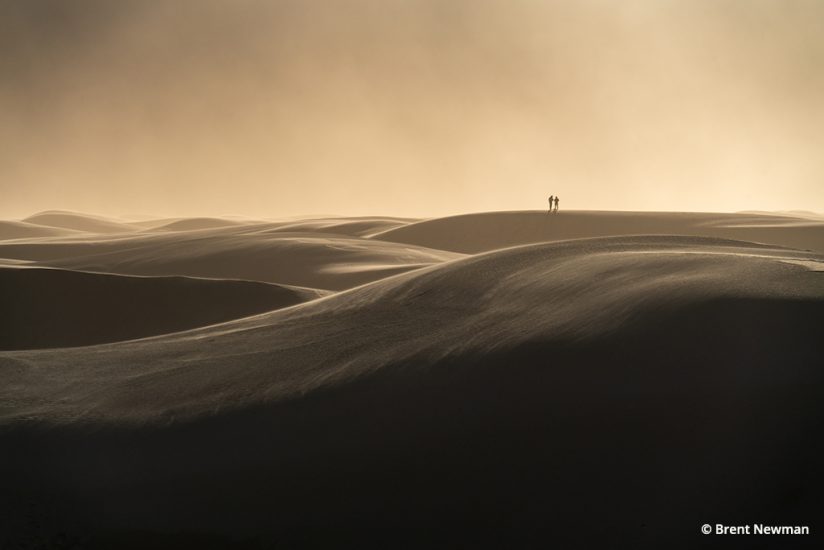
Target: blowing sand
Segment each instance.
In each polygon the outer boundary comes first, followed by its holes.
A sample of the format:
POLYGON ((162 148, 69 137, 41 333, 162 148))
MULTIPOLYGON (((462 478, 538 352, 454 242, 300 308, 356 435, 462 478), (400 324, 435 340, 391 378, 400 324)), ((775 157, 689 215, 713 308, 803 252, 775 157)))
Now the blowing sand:
MULTIPOLYGON (((824 340, 824 241, 821 226, 813 221, 763 215, 580 213, 507 212, 424 220, 324 220, 215 225, 193 229, 188 223, 150 235, 144 226, 130 234, 31 238, 0 243, 0 255, 36 266, 0 270, 4 293, 4 323, 23 324, 30 335, 43 325, 40 348, 0 352, 0 447, 0 465, 9 475, 3 500, 8 541, 73 541, 93 547, 445 547, 693 547, 709 543, 699 531, 702 523, 768 522, 816 526, 824 515, 820 470, 824 340), (121 338, 112 326, 152 328, 153 338, 47 350, 57 337, 76 338, 78 331, 110 341, 121 338), (228 271, 256 282, 183 278, 207 272, 218 278, 228 271), (133 324, 122 320, 124 306, 131 301, 133 324), (220 312, 225 323, 203 320, 220 312), (308 287, 340 290, 314 294, 308 287)), ((751 540, 725 539, 724 547, 752 544, 751 540)))

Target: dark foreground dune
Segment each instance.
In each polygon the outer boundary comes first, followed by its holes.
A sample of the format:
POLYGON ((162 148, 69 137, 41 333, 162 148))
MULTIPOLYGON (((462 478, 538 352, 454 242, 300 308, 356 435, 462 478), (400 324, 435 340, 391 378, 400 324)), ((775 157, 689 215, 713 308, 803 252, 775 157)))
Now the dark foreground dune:
MULTIPOLYGON (((529 245, 439 264, 281 311, 154 339, 85 348, 0 353, 0 448, 0 465, 7 476, 3 513, 8 540, 73 541, 99 548, 299 547, 593 548, 754 547, 774 547, 778 539, 707 538, 699 533, 704 522, 802 524, 821 531, 824 445, 820 435, 824 420, 821 328, 824 324, 824 255, 740 242, 688 237, 627 237, 529 245)), ((778 540, 780 546, 821 543, 817 536, 778 540)))
POLYGON ((183 277, 136 277, 98 274, 52 269, 26 268, 0 268, 0 350, 49 348, 91 345, 169 333, 226 321, 300 303, 321 296, 318 291, 246 281, 196 279, 183 277))

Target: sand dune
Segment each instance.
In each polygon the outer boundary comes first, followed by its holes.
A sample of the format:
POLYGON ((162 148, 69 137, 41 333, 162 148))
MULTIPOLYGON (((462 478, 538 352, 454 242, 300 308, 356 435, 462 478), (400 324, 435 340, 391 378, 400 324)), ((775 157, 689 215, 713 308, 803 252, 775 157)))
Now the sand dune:
POLYGON ((330 234, 354 237, 367 237, 372 234, 384 231, 417 221, 417 219, 380 216, 338 217, 304 217, 268 221, 251 219, 202 217, 196 218, 177 218, 155 219, 138 221, 130 223, 141 228, 153 231, 182 231, 199 230, 241 225, 256 225, 260 228, 266 228, 273 232, 310 233, 330 234))
POLYGON ((2 419, 4 447, 17 449, 0 460, 20 473, 10 493, 60 506, 61 523, 120 534, 122 541, 140 532, 153 544, 173 532, 276 537, 295 529, 393 527, 443 543, 493 547, 534 536, 586 546, 620 539, 636 546, 694 547, 700 540, 700 524, 720 518, 731 524, 765 518, 809 524, 822 516, 820 463, 824 455, 818 436, 822 389, 820 328, 824 322, 824 278, 797 262, 821 264, 822 255, 716 239, 673 237, 640 237, 572 241, 514 248, 440 264, 281 311, 145 341, 54 351, 0 353, 2 419), (55 482, 44 473, 60 471, 55 482))
POLYGON ((325 218, 317 219, 313 218, 281 223, 273 230, 291 232, 306 232, 327 233, 357 237, 368 237, 381 232, 404 226, 417 220, 406 218, 384 217, 359 217, 341 218, 325 218))
MULTIPOLYGON (((573 241, 513 248, 439 265, 327 297, 303 306, 154 341, 114 347, 105 352, 135 366, 147 347, 170 346, 176 353, 197 351, 203 362, 196 366, 199 376, 211 358, 208 348, 214 348, 219 359, 214 368, 227 372, 206 377, 211 384, 223 377, 234 377, 222 356, 230 349, 235 359, 305 343, 311 360, 292 360, 274 370, 267 364, 256 370, 247 364, 235 395, 204 392, 188 383, 189 391, 226 402, 192 406, 176 389, 169 402, 163 402, 162 380, 155 378, 157 403, 144 403, 146 410, 127 414, 158 416, 191 414, 242 402, 231 399, 263 393, 260 398, 275 399, 311 390, 329 382, 371 372, 373 368, 415 357, 422 363, 457 354, 491 352, 536 339, 571 341, 604 337, 616 330, 625 330, 650 310, 660 316, 710 300, 755 298, 813 300, 824 299, 824 282, 819 273, 799 265, 798 261, 824 263, 821 255, 715 239, 660 237, 634 237, 573 241), (329 356, 348 359, 346 369, 330 369, 329 356), (283 377, 288 373, 289 380, 300 380, 299 384, 272 384, 269 376, 283 377), (364 345, 375 346, 371 353, 349 353, 348 348, 362 349, 364 345), (392 324, 380 324, 384 314, 393 320, 392 324), (407 339, 410 333, 418 334, 412 342, 407 339)), ((86 351, 78 350, 73 358, 81 364, 86 351)), ((157 358, 153 353, 151 371, 155 372, 157 358)), ((127 373, 130 384, 136 371, 127 373)), ((66 277, 71 272, 53 271, 66 277)), ((46 276, 50 270, 35 270, 46 276)), ((65 360, 63 353, 53 359, 65 360)))
POLYGON ((65 211, 46 211, 31 216, 22 221, 43 226, 60 228, 90 233, 99 233, 103 234, 128 232, 136 230, 133 226, 127 223, 123 223, 98 216, 65 211))
POLYGON ((170 221, 164 221, 157 225, 147 222, 140 222, 140 225, 149 228, 154 231, 187 231, 209 229, 224 227, 229 226, 243 225, 243 222, 220 218, 210 218, 201 217, 197 218, 187 218, 170 221))
POLYGON ((0 333, 0 350, 81 346, 139 338, 194 328, 297 304, 318 297, 319 293, 312 290, 243 281, 196 279, 180 277, 150 278, 95 274, 54 269, 0 268, 0 296, 3 329, 0 333))
POLYGON ((608 236, 652 234, 717 237, 766 243, 776 245, 824 252, 824 222, 797 217, 750 214, 616 212, 563 211, 555 216, 538 211, 524 212, 492 212, 433 219, 409 224, 372 235, 373 238, 465 253, 477 253, 505 247, 539 242, 608 236))
POLYGON ((341 236, 273 231, 269 224, 197 230, 101 239, 58 239, 0 244, 0 257, 37 261, 42 266, 118 274, 163 276, 178 275, 200 277, 243 279, 335 290, 348 288, 400 272, 461 257, 457 254, 414 246, 341 236))
POLYGON ((0 240, 46 237, 64 236, 78 233, 72 230, 61 228, 45 226, 19 221, 4 221, 0 220, 0 240))
POLYGON ((775 216, 806 219, 817 221, 824 221, 824 214, 817 213, 812 211, 804 210, 797 210, 777 211, 773 212, 767 211, 760 211, 755 210, 751 211, 742 211, 741 214, 755 214, 761 216, 775 216))

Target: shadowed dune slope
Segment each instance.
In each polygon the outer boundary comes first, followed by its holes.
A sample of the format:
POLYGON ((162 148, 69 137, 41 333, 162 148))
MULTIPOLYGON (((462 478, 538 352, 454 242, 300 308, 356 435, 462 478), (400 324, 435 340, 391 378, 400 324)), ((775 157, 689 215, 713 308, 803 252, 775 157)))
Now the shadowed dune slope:
POLYGON ((309 290, 245 281, 194 279, 181 277, 150 278, 95 274, 54 269, 24 268, 0 268, 0 309, 1 313, 0 350, 82 346, 158 335, 226 321, 300 303, 318 297, 319 293, 309 290))
POLYGON ((43 226, 60 228, 90 233, 97 233, 101 234, 130 232, 135 230, 135 227, 127 223, 123 223, 107 219, 99 216, 63 211, 46 211, 31 216, 22 221, 43 226))
POLYGON ((541 242, 594 237, 649 234, 658 235, 683 235, 727 238, 824 252, 824 222, 798 217, 743 213, 735 214, 705 213, 564 211, 552 215, 538 211, 480 213, 432 219, 406 225, 372 235, 373 238, 465 253, 476 253, 511 246, 541 242))
POLYGON ((177 275, 199 277, 242 279, 333 290, 345 289, 408 270, 461 257, 457 254, 414 246, 344 236, 273 231, 270 224, 188 231, 96 239, 56 239, 0 244, 0 257, 36 261, 43 266, 118 274, 164 276, 177 275))
POLYGON ((820 463, 824 458, 820 327, 824 324, 824 279, 822 255, 724 240, 680 237, 638 237, 573 241, 518 247, 450 262, 398 276, 292 308, 154 339, 67 350, 0 353, 1 444, 16 451, 0 459, 20 473, 9 493, 61 509, 58 522, 42 511, 42 524, 123 538, 140 533, 153 545, 173 533, 228 534, 288 542, 288 533, 361 528, 372 537, 391 527, 411 537, 418 530, 447 547, 525 547, 530 537, 569 546, 696 547, 702 523, 710 521, 812 524, 822 517, 820 463))

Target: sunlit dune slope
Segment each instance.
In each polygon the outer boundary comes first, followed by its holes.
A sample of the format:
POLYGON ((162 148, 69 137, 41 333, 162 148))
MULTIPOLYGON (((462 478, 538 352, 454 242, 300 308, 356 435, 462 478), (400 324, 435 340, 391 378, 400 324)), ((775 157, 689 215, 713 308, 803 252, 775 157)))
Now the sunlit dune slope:
POLYGON ((466 253, 475 253, 516 245, 579 238, 646 234, 661 235, 684 235, 729 238, 824 252, 824 222, 799 217, 744 213, 734 214, 709 213, 561 211, 557 214, 535 211, 479 213, 432 219, 406 225, 375 234, 373 238, 466 253))
POLYGON ((255 282, 167 277, 153 278, 95 274, 54 269, 24 268, 0 268, 0 325, 0 349, 23 349, 89 345, 145 337, 198 327, 297 304, 320 296, 316 291, 255 282))
POLYGON ((268 536, 287 528, 392 526, 406 529, 451 530, 462 540, 495 528, 523 537, 553 520, 552 541, 626 540, 638 545, 684 545, 708 516, 731 522, 789 512, 796 524, 821 517, 819 466, 824 454, 818 435, 824 377, 820 329, 824 322, 824 281, 821 255, 724 240, 676 237, 640 237, 573 241, 514 248, 441 264, 290 308, 184 333, 106 346, 0 353, 2 442, 17 452, 2 456, 3 466, 23 472, 10 492, 29 502, 41 497, 81 526, 123 533, 226 533, 268 536), (591 517, 598 518, 599 530, 587 529, 591 517), (775 494, 792 495, 791 501, 776 500, 775 494), (62 472, 54 483, 45 472, 62 472))
POLYGON ((345 289, 390 275, 460 257, 459 254, 394 243, 329 234, 282 232, 272 228, 271 223, 245 226, 113 237, 19 241, 0 245, 0 257, 36 261, 42 266, 110 273, 153 276, 178 275, 201 277, 243 279, 335 290, 345 289))

